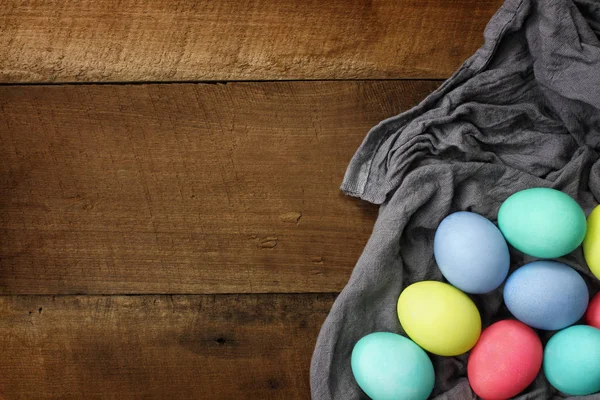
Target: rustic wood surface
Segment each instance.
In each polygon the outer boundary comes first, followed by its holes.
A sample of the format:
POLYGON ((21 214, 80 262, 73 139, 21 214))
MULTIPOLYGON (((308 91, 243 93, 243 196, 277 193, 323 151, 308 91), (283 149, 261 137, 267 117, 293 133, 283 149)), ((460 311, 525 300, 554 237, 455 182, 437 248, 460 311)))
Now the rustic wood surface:
POLYGON ((309 82, 85 86, 0 86, 0 294, 218 293, 309 292, 337 292, 343 287, 369 236, 377 208, 342 195, 339 188, 347 163, 372 125, 417 103, 440 83, 419 81, 373 82, 309 82))
POLYGON ((40 0, 26 1, 0 0, 0 82, 173 81, 210 80, 350 79, 399 78, 446 78, 479 47, 483 40, 482 30, 491 16, 501 4, 501 0, 348 0, 344 1, 250 0, 213 1, 209 0, 125 0, 121 1, 95 0, 40 0))
POLYGON ((0 398, 8 400, 81 399, 147 400, 152 399, 309 399, 308 366, 318 331, 333 301, 334 295, 297 295, 144 296, 0 296, 0 398))
POLYGON ((376 207, 342 195, 338 189, 349 160, 371 126, 420 102, 482 44, 484 26, 503 0, 304 0, 173 0, 79 0, 0 1, 0 400, 139 399, 309 399, 309 362, 319 330, 338 292, 343 288, 369 236, 377 214, 376 207), (55 85, 24 85, 20 83, 59 83, 55 85))

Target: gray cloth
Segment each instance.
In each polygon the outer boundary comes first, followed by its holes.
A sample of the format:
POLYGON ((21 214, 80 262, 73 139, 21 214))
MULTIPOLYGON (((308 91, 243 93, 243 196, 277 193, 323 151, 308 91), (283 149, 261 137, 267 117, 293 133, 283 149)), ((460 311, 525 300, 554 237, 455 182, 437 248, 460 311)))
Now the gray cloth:
MULTIPOLYGON (((403 288, 418 280, 443 280, 432 255, 432 241, 436 227, 447 214, 459 210, 473 211, 495 221, 499 205, 512 193, 529 187, 552 187, 568 193, 589 213, 600 198, 600 0, 507 0, 486 28, 484 45, 443 85, 412 110, 384 121, 371 130, 350 163, 341 189, 346 193, 381 206, 372 234, 346 286, 337 299, 321 330, 311 364, 311 391, 314 400, 347 400, 367 398, 357 386, 351 372, 350 357, 353 346, 361 337, 371 332, 386 331, 404 334, 396 314, 396 302, 403 288)), ((455 357, 431 357, 437 373, 433 399, 476 399, 466 379, 466 355, 455 357)), ((510 316, 503 304, 501 288, 489 294, 472 296, 481 313, 483 326, 510 316)), ((518 399, 563 398, 540 374, 536 380, 518 399)), ((577 269, 585 278, 593 296, 600 285, 590 273, 579 249, 560 260, 577 269)), ((533 259, 511 248, 511 270, 533 259)), ((551 334, 539 331, 544 343, 551 334)), ((600 394, 586 397, 600 399, 600 394)))

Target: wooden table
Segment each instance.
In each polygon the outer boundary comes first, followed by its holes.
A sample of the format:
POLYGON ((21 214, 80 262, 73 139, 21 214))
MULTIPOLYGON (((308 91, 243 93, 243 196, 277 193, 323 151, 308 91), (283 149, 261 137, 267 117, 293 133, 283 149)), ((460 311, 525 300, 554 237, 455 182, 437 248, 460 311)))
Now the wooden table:
POLYGON ((307 0, 41 1, 0 0, 0 377, 0 399, 309 399, 308 369, 316 336, 337 293, 342 289, 370 233, 377 211, 374 206, 343 196, 338 188, 349 160, 371 126, 418 103, 481 45, 483 28, 501 0, 307 0))

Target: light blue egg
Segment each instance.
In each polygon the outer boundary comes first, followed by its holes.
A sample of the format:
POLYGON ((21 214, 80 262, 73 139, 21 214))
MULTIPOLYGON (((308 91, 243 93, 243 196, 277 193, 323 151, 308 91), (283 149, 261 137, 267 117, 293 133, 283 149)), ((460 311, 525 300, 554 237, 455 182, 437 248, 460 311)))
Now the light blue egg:
POLYGON ((600 330, 593 327, 582 325, 576 325, 563 330, 555 334, 548 342, 544 351, 543 367, 545 376, 553 387, 568 395, 586 395, 600 391, 600 330))
POLYGON ((490 221, 481 215, 470 212, 456 212, 446 217, 440 224, 436 232, 434 240, 434 255, 437 263, 442 273, 449 283, 461 290, 468 293, 478 294, 490 292, 500 286, 506 277, 509 269, 510 259, 507 243, 499 229, 490 221))
POLYGON ((575 270, 564 264, 551 261, 537 261, 525 265, 519 268, 509 276, 504 287, 504 301, 510 312, 519 320, 535 328, 547 330, 559 330, 575 323, 582 317, 586 310, 589 299, 588 289, 583 279, 575 270))
POLYGON ((433 389, 435 379, 433 366, 427 354, 417 345, 409 339, 393 333, 383 332, 376 332, 361 338, 356 344, 352 352, 351 365, 354 376, 358 384, 365 393, 374 400, 395 400, 399 399, 412 400, 426 400, 433 389))

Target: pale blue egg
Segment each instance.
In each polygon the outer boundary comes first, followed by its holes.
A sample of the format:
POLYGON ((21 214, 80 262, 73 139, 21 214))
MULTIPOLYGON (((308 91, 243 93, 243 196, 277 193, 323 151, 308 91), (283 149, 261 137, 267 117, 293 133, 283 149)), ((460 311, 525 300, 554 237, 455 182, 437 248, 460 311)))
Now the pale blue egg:
POLYGON ((461 290, 468 293, 478 294, 490 292, 500 286, 508 274, 510 259, 507 243, 499 229, 490 221, 479 214, 461 211, 451 214, 442 220, 436 232, 434 240, 434 253, 435 259, 442 273, 449 283, 461 290))
POLYGON ((376 332, 361 338, 356 344, 352 352, 351 365, 354 376, 361 389, 373 400, 426 400, 433 389, 435 377, 432 363, 425 351, 409 339, 393 333, 383 332, 376 332))
POLYGON ((525 265, 519 268, 509 276, 504 287, 504 300, 508 309, 517 319, 534 328, 549 330, 559 330, 575 323, 582 317, 586 310, 589 300, 589 293, 584 280, 575 270, 564 264, 552 261, 537 261, 525 265))
POLYGON ((576 396, 591 394, 600 391, 600 330, 593 327, 582 325, 576 325, 563 330, 555 334, 548 342, 544 351, 543 367, 544 373, 550 384, 563 393, 576 396))

